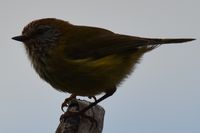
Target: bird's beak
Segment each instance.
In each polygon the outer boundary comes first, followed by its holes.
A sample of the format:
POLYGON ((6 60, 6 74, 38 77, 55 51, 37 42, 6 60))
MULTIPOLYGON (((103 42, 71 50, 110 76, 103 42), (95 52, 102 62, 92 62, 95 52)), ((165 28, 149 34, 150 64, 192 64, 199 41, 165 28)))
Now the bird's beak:
POLYGON ((18 36, 12 37, 12 39, 18 41, 23 42, 27 40, 29 38, 27 36, 22 35, 18 36))

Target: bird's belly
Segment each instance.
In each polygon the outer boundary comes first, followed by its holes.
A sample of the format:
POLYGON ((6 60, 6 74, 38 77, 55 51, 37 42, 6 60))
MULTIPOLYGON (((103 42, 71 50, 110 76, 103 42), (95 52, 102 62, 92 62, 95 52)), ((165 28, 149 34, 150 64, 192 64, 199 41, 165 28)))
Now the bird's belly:
POLYGON ((125 58, 113 56, 109 56, 111 57, 107 57, 96 60, 84 60, 70 61, 66 61, 63 63, 52 63, 52 62, 46 67, 41 67, 46 69, 44 70, 40 70, 40 76, 49 83, 56 89, 60 91, 71 93, 82 96, 93 96, 101 93, 106 92, 120 84, 123 79, 130 73, 134 65, 138 61, 131 59, 132 57, 125 58))

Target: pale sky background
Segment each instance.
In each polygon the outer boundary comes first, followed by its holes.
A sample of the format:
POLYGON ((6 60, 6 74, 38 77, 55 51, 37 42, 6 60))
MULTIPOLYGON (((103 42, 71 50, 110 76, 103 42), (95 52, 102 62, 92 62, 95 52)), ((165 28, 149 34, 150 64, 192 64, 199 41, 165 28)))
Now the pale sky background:
POLYGON ((47 0, 34 0, 30 1, 26 0, 15 1, 7 0, 1 0, 0 9, 0 16, 1 20, 0 27, 0 62, 0 133, 53 133, 57 127, 61 113, 60 106, 63 101, 68 95, 63 93, 58 92, 39 78, 31 66, 27 58, 22 44, 11 39, 14 35, 19 35, 26 24, 35 19, 49 17, 53 17, 63 19, 75 24, 96 26, 106 28, 118 33, 148 37, 192 37, 198 40, 180 45, 165 45, 145 55, 135 71, 119 88, 117 92, 111 97, 99 104, 106 109, 104 129, 103 133, 200 133, 200 0, 98 0, 61 0, 57 1, 47 0))

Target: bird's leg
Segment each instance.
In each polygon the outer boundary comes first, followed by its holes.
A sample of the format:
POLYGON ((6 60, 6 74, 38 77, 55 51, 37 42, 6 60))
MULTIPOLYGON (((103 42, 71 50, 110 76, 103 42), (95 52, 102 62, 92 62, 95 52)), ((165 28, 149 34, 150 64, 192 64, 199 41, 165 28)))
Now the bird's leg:
POLYGON ((72 113, 68 114, 66 114, 68 113, 64 114, 63 118, 66 119, 70 117, 77 116, 78 115, 82 115, 88 110, 99 103, 100 102, 109 97, 113 95, 116 90, 116 87, 111 90, 106 92, 106 94, 102 96, 102 97, 98 99, 94 102, 84 108, 78 112, 75 112, 71 114, 72 113))
POLYGON ((75 116, 70 119, 81 121, 80 120, 81 116, 82 117, 90 121, 91 122, 90 131, 95 123, 96 127, 98 126, 98 124, 96 120, 92 117, 85 114, 76 115, 76 116, 73 114, 78 112, 80 107, 79 108, 79 103, 75 100, 70 101, 70 104, 69 104, 67 112, 65 112, 62 116, 61 114, 60 121, 65 122, 66 118, 66 116, 75 116))
POLYGON ((93 97, 94 101, 98 101, 97 100, 95 96, 88 96, 89 99, 92 99, 93 97))
POLYGON ((73 99, 76 98, 77 95, 73 94, 71 94, 70 97, 66 98, 64 102, 62 103, 61 108, 63 112, 65 112, 64 109, 64 107, 68 107, 69 102, 73 99))
POLYGON ((78 116, 80 114, 86 113, 85 112, 91 108, 96 105, 100 102, 109 97, 113 95, 116 90, 116 88, 112 89, 112 91, 106 92, 106 94, 101 97, 94 102, 89 105, 78 112, 78 116))

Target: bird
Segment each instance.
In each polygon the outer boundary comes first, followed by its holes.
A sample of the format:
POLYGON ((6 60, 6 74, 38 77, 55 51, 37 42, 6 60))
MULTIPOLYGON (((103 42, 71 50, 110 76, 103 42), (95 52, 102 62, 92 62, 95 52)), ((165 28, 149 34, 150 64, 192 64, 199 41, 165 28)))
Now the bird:
POLYGON ((34 68, 41 78, 51 85, 54 88, 59 91, 71 94, 71 96, 65 99, 65 100, 61 106, 62 109, 67 106, 70 101, 77 96, 82 96, 91 97, 95 99, 90 105, 80 111, 79 114, 83 113, 103 100, 113 95, 119 86, 134 70, 136 65, 139 64, 142 57, 145 53, 149 52, 163 44, 171 44, 188 42, 196 39, 192 38, 149 38, 126 35, 115 33, 109 30, 102 28, 72 24, 67 21, 54 18, 44 18, 40 19, 34 20, 24 27, 21 35, 11 38, 24 44, 26 52, 34 68), (96 96, 104 93, 105 94, 96 100, 96 96))

